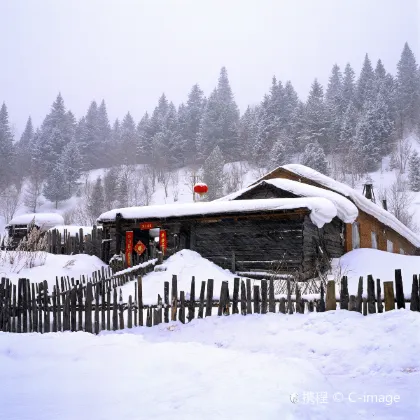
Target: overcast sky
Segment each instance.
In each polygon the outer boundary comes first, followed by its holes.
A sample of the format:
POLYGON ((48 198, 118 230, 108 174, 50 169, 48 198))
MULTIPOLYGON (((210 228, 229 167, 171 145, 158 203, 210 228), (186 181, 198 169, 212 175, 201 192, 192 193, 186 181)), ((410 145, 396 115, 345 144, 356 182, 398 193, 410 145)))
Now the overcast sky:
POLYGON ((291 80, 301 98, 305 97, 315 76, 325 85, 332 66, 336 62, 343 68, 348 60, 358 72, 367 51, 374 63, 380 57, 388 70, 394 73, 404 42, 408 41, 420 62, 419 25, 420 21, 419 2, 415 0, 214 0, 132 0, 0 0, 0 100, 7 103, 11 120, 19 135, 29 114, 37 126, 41 123, 57 94, 61 90, 66 105, 79 118, 85 113, 91 101, 105 99, 111 121, 130 111, 137 121, 145 111, 152 111, 162 91, 177 105, 185 101, 192 84, 199 83, 207 96, 214 87, 221 67, 226 65, 234 94, 242 112, 248 104, 257 104, 268 90, 273 74, 283 81, 291 80))

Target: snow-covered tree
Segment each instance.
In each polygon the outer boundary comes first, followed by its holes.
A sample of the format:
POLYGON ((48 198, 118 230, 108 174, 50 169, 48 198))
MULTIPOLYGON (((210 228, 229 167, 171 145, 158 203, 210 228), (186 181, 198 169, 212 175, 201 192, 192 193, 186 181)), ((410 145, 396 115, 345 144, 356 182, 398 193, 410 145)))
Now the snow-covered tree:
POLYGON ((343 108, 346 110, 350 103, 354 101, 355 89, 355 75, 354 71, 349 63, 347 63, 344 71, 342 91, 342 96, 343 108))
POLYGON ((328 174, 328 164, 322 147, 316 142, 309 143, 306 147, 302 159, 302 164, 318 171, 324 174, 328 174))
POLYGON ((83 163, 78 144, 73 140, 65 146, 59 160, 59 164, 64 168, 65 172, 66 185, 68 189, 70 194, 73 192, 81 175, 81 172, 83 167, 83 163))
POLYGON ((55 203, 55 207, 58 208, 58 203, 62 201, 66 200, 71 197, 67 184, 65 169, 61 163, 57 161, 52 170, 48 173, 46 183, 43 190, 44 196, 49 200, 55 203))
POLYGON ((136 164, 137 136, 135 123, 129 111, 124 118, 121 125, 121 155, 124 156, 124 163, 129 165, 130 164, 136 164))
POLYGON ((223 155, 219 147, 217 145, 209 156, 205 161, 203 167, 203 181, 207 184, 208 188, 208 192, 206 196, 206 201, 212 201, 223 196, 224 178, 224 174, 223 170, 224 166, 224 160, 223 155))
POLYGON ((355 102, 359 110, 363 110, 362 109, 367 101, 372 101, 373 99, 375 75, 371 62, 367 54, 366 54, 360 75, 356 85, 355 98, 355 102))
POLYGON ((271 158, 270 160, 271 168, 273 169, 286 163, 287 163, 287 154, 286 147, 284 139, 284 136, 280 136, 276 142, 274 144, 270 154, 271 158))
POLYGON ((15 152, 13 142, 13 135, 9 124, 9 120, 7 108, 5 103, 3 103, 0 109, 0 191, 8 186, 12 180, 14 175, 14 167, 15 152))
POLYGON ((420 191, 420 158, 417 152, 415 150, 411 155, 409 162, 409 182, 411 190, 416 192, 420 191))
POLYGON ((325 103, 327 111, 329 123, 328 130, 329 145, 328 150, 336 150, 337 146, 338 146, 343 113, 345 112, 343 101, 343 78, 339 66, 335 64, 333 67, 326 92, 325 99, 325 103))
POLYGON ((91 195, 88 204, 88 211, 90 216, 92 220, 95 220, 100 214, 104 212, 106 208, 105 205, 104 190, 101 177, 98 177, 92 189, 91 195))

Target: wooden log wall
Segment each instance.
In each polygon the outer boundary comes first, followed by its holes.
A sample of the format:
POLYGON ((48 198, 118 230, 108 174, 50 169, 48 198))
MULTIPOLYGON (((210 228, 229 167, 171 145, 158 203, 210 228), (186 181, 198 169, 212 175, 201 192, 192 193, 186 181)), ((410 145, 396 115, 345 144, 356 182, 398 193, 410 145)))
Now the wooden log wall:
POLYGON ((274 296, 274 280, 264 280, 252 286, 249 279, 235 278, 231 285, 226 281, 222 282, 219 299, 214 299, 214 282, 211 278, 206 282, 202 282, 199 295, 196 292, 195 278, 193 276, 188 296, 183 290, 179 290, 177 277, 173 276, 171 286, 167 281, 163 286, 163 298, 159 293, 155 304, 143 303, 142 276, 126 275, 106 277, 106 272, 98 272, 90 280, 71 281, 72 287, 66 290, 61 289, 59 279, 50 291, 47 281, 35 284, 22 277, 15 285, 8 279, 2 278, 0 284, 0 330, 6 332, 24 333, 29 332, 85 331, 96 334, 104 330, 117 330, 139 326, 152 326, 177 321, 184 323, 190 322, 197 318, 212 316, 246 315, 256 313, 289 313, 322 312, 336 309, 357 311, 365 315, 402 308, 409 302, 411 311, 420 312, 419 277, 413 275, 410 299, 405 298, 401 277, 401 270, 396 270, 394 282, 383 283, 384 297, 382 298, 380 281, 374 282, 372 275, 367 278, 367 295, 362 295, 360 286, 357 296, 349 295, 347 278, 343 276, 338 296, 335 281, 328 282, 326 294, 321 286, 321 293, 312 300, 301 297, 299 286, 288 281, 286 297, 274 296), (129 295, 127 300, 123 301, 121 286, 134 281, 134 295, 129 295))

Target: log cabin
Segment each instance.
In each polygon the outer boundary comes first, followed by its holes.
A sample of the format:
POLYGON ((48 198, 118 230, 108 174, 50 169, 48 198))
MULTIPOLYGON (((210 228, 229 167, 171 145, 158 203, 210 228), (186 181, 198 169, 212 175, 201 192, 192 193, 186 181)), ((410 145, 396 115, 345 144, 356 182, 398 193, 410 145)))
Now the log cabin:
POLYGON ((103 225, 105 242, 104 254, 107 261, 111 255, 124 253, 129 261, 137 243, 144 244, 140 248, 145 255, 153 253, 154 236, 165 238, 159 242, 166 258, 181 249, 191 249, 217 264, 242 275, 265 275, 269 272, 278 275, 288 275, 300 280, 305 280, 315 277, 328 268, 330 259, 339 257, 355 248, 375 248, 391 252, 414 254, 420 245, 420 239, 390 213, 361 194, 347 186, 302 165, 287 165, 276 169, 246 188, 217 200, 210 202, 159 205, 116 209, 102 214, 97 221, 103 225))

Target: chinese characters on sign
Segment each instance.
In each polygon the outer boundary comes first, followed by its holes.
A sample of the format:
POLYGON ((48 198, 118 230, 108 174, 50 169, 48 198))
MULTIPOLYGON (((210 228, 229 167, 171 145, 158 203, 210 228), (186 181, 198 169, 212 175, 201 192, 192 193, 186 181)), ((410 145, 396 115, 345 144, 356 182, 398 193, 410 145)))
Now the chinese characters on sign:
POLYGON ((143 230, 149 230, 154 228, 155 226, 156 225, 152 222, 145 222, 140 224, 140 229, 143 230))
POLYGON ((166 231, 161 229, 159 235, 159 242, 160 248, 163 254, 164 255, 165 255, 167 246, 167 240, 166 231))
POLYGON ((127 266, 130 267, 132 266, 132 260, 133 242, 134 238, 133 231, 126 231, 126 240, 125 253, 127 266))

